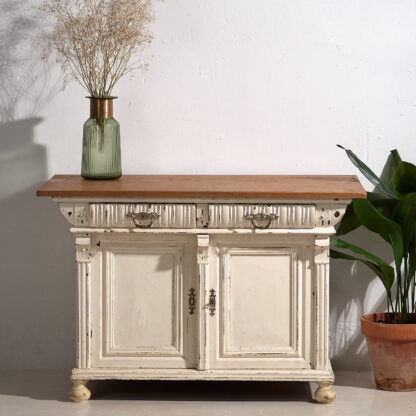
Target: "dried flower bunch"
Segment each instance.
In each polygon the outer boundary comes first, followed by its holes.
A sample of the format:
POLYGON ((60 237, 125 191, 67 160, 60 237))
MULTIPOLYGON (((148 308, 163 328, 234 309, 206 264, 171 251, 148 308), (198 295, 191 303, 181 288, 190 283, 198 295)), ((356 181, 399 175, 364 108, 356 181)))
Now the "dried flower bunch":
POLYGON ((152 0, 44 0, 41 9, 54 19, 54 25, 53 30, 50 34, 50 44, 49 53, 56 53, 57 60, 66 74, 65 83, 71 75, 87 90, 92 97, 109 97, 115 85, 120 78, 140 67, 147 68, 139 61, 139 54, 153 41, 153 35, 149 28, 150 24, 154 19, 152 0))

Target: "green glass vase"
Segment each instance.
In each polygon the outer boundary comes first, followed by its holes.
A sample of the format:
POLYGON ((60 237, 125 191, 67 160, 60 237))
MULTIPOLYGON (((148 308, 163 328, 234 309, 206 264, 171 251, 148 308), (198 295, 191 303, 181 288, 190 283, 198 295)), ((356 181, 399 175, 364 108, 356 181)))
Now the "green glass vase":
POLYGON ((121 168, 120 124, 113 118, 113 101, 115 97, 104 98, 88 97, 90 100, 90 118, 84 123, 83 130, 83 141, 82 164, 81 174, 84 179, 115 179, 121 177, 122 173, 121 168))

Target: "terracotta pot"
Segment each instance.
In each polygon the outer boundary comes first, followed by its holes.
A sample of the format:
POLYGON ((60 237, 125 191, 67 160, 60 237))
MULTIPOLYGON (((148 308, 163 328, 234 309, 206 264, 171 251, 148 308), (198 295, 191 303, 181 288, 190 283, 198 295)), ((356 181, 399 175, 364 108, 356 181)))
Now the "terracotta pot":
POLYGON ((361 331, 366 336, 368 348, 372 364, 375 382, 378 389, 393 391, 409 391, 416 390, 416 324, 391 324, 379 323, 379 321, 388 321, 388 314, 382 313, 364 315, 361 319, 361 331))

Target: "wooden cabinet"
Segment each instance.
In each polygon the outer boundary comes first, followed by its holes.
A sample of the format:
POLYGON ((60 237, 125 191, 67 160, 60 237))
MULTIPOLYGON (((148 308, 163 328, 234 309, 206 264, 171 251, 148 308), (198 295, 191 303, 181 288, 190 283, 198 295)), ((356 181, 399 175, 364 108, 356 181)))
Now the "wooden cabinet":
POLYGON ((73 387, 69 396, 76 401, 89 400, 90 392, 86 387, 87 380, 116 379, 260 380, 316 381, 319 387, 314 396, 318 402, 329 403, 336 397, 331 385, 334 379, 328 356, 328 324, 329 246, 330 238, 350 199, 364 197, 365 193, 355 177, 233 176, 226 177, 194 176, 185 177, 125 176, 117 181, 85 181, 76 176, 56 176, 38 191, 39 196, 53 196, 74 233, 78 268, 77 363, 72 373, 73 387))

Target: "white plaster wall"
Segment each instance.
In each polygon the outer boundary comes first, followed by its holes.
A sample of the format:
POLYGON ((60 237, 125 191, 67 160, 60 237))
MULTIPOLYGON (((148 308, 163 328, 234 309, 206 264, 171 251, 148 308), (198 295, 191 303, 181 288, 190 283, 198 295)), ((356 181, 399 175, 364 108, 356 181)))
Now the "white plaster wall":
MULTIPOLYGON (((353 149, 379 173, 390 149, 397 148, 407 160, 416 162, 416 3, 412 0, 167 0, 156 5, 155 42, 145 54, 150 70, 120 83, 114 92, 120 97, 115 106, 115 115, 121 124, 123 173, 208 174, 348 174, 357 172, 336 144, 340 143, 353 149)), ((51 200, 35 198, 35 189, 53 173, 80 173, 82 123, 89 116, 86 95, 74 82, 62 93, 55 85, 59 73, 55 66, 38 65, 39 50, 27 43, 44 25, 32 8, 38 5, 37 0, 2 0, 0 18, 0 37, 0 91, 3 106, 0 110, 0 247, 0 368, 69 368, 73 366, 75 274, 74 252, 66 224, 51 200), (16 103, 4 92, 6 86, 18 92, 16 103), (34 102, 40 109, 32 110, 34 102)), ((369 364, 359 326, 360 314, 385 307, 380 283, 363 267, 338 261, 332 264, 331 289, 331 354, 336 368, 367 368, 369 364)), ((368 242, 379 252, 389 255, 382 243, 359 231, 351 237, 352 241, 368 242)))

